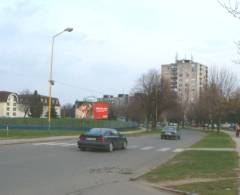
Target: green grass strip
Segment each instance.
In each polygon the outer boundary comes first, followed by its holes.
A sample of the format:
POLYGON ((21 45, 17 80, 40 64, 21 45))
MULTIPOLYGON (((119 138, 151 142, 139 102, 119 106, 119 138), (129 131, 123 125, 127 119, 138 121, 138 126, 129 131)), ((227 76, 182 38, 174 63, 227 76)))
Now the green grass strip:
POLYGON ((202 182, 177 186, 174 188, 181 190, 202 195, 237 195, 238 193, 237 191, 238 187, 237 180, 235 179, 231 179, 227 180, 218 181, 210 182, 202 182))
POLYGON ((208 178, 231 177, 235 177, 236 175, 235 169, 238 167, 238 155, 236 152, 204 151, 186 151, 176 156, 171 160, 164 164, 154 169, 150 172, 144 175, 143 178, 151 182, 156 182, 168 180, 176 180, 192 178, 208 178))
POLYGON ((223 132, 218 132, 220 133, 214 132, 210 132, 206 137, 195 144, 191 147, 198 148, 235 148, 235 143, 228 134, 227 134, 223 132))

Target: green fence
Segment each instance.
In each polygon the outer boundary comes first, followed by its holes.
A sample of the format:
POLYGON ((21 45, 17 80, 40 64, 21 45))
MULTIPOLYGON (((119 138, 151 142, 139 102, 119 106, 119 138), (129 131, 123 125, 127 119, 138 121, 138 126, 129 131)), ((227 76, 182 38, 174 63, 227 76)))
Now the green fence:
MULTIPOLYGON (((59 119, 52 119, 51 122, 51 128, 56 129, 67 129, 71 130, 76 129, 87 129, 96 127, 124 129, 135 128, 137 127, 137 124, 133 122, 126 122, 115 120, 103 120, 83 119, 63 118, 59 119)), ((0 128, 5 128, 7 125, 9 128, 18 129, 48 129, 48 120, 45 118, 0 118, 0 128)))

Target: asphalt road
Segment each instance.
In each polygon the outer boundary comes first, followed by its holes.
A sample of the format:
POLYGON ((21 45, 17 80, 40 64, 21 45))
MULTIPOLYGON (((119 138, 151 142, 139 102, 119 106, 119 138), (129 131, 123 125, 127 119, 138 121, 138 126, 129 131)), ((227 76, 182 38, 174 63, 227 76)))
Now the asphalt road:
POLYGON ((168 194, 165 192, 160 192, 154 189, 136 182, 129 181, 129 178, 137 176, 155 166, 165 162, 181 151, 182 148, 187 148, 204 136, 203 133, 195 131, 182 131, 182 139, 177 141, 173 140, 160 140, 158 135, 135 137, 128 138, 129 144, 127 150, 119 150, 111 153, 96 151, 87 151, 83 152, 78 149, 76 145, 76 140, 71 140, 41 143, 24 144, 0 146, 0 195, 95 195, 112 194, 117 195, 119 194, 132 195, 136 194, 141 195, 147 194, 151 195, 168 194))

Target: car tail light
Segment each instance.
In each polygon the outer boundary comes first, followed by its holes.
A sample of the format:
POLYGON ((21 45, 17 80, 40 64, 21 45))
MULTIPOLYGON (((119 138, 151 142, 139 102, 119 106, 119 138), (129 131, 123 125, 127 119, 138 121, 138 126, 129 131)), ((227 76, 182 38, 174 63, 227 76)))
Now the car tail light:
POLYGON ((96 139, 96 140, 103 143, 104 141, 105 143, 105 140, 103 136, 101 136, 96 139))
POLYGON ((84 135, 80 135, 79 139, 81 140, 85 140, 85 136, 84 135))

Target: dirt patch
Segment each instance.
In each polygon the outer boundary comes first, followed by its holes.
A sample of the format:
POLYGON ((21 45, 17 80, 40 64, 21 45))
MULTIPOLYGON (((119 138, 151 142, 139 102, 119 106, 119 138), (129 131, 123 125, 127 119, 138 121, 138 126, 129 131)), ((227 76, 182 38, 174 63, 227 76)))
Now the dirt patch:
POLYGON ((133 171, 131 169, 127 168, 111 167, 104 167, 100 168, 90 168, 89 171, 90 174, 108 174, 115 173, 127 175, 133 174, 133 171))

